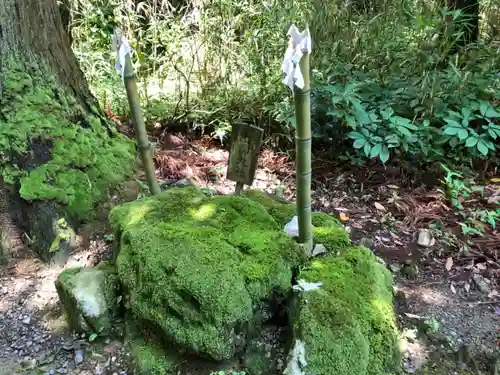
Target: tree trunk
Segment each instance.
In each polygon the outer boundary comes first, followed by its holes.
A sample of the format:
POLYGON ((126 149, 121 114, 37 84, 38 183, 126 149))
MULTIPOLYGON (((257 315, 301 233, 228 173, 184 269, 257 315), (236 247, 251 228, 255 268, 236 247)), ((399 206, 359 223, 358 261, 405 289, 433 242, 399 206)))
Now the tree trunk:
POLYGON ((83 74, 71 49, 69 37, 64 27, 56 0, 0 0, 0 237, 4 255, 13 249, 21 239, 33 247, 44 260, 57 260, 63 262, 75 239, 74 231, 81 222, 92 219, 96 205, 104 199, 108 188, 118 184, 124 177, 133 172, 135 156, 134 144, 120 136, 108 120, 103 117, 89 89, 83 74))

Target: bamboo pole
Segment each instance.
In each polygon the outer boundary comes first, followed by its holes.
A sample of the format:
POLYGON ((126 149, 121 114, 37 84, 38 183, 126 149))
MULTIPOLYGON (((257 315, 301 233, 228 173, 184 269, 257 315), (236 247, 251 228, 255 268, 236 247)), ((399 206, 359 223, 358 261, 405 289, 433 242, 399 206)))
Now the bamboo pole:
POLYGON ((151 144, 149 141, 144 121, 142 114, 136 81, 136 76, 131 62, 130 53, 125 56, 124 72, 123 77, 129 104, 131 111, 133 124, 134 124, 137 143, 145 171, 148 186, 152 195, 155 195, 161 192, 161 190, 156 176, 151 144))
POLYGON ((294 85, 294 97, 296 116, 296 133, 295 137, 296 149, 296 174, 297 196, 296 200, 299 231, 299 243, 303 244, 308 251, 312 251, 313 245, 312 222, 311 195, 311 178, 312 172, 311 163, 312 143, 310 101, 309 52, 304 50, 299 65, 303 77, 304 85, 302 89, 294 85))

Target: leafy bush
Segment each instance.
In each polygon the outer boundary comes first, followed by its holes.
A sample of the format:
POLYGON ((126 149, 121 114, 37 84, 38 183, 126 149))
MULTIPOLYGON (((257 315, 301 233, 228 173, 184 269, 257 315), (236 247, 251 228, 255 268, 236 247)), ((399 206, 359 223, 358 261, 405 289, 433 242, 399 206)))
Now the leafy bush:
POLYGON ((495 23, 500 12, 494 4, 482 4, 482 41, 463 49, 456 49, 463 38, 463 27, 449 27, 449 20, 459 26, 467 22, 467 14, 440 8, 440 2, 394 1, 305 1, 267 0, 263 2, 236 2, 231 0, 181 1, 71 0, 74 47, 95 93, 103 103, 110 102, 112 111, 127 116, 126 101, 119 77, 113 69, 114 56, 109 45, 112 28, 116 24, 124 30, 134 50, 133 60, 137 73, 148 122, 164 121, 172 125, 180 122, 210 128, 215 136, 224 137, 235 120, 254 123, 267 129, 266 143, 277 148, 293 146, 295 121, 291 94, 281 82, 281 62, 286 42, 285 35, 290 23, 300 20, 309 23, 313 37, 313 124, 315 137, 333 144, 337 157, 361 163, 373 158, 387 163, 390 159, 423 162, 468 160, 472 158, 489 158, 497 156, 499 80, 499 60, 495 23))

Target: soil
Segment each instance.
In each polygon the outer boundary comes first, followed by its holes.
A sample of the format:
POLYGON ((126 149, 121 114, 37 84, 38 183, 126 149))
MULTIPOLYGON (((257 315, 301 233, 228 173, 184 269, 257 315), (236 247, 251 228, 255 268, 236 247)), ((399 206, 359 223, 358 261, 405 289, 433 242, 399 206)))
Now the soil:
MULTIPOLYGON (((494 246, 486 249, 474 243, 456 248, 450 247, 450 241, 464 245, 454 234, 457 219, 441 195, 433 188, 414 189, 403 186, 402 176, 386 171, 363 174, 342 169, 321 160, 315 160, 313 164, 314 181, 312 194, 314 209, 332 213, 344 223, 354 242, 370 247, 387 265, 394 275, 397 314, 404 338, 404 372, 409 373, 452 374, 466 373, 463 366, 472 367, 472 373, 489 369, 491 358, 498 356, 500 341, 500 320, 499 269, 494 246), (431 243, 421 246, 417 244, 418 233, 425 228, 430 228, 431 243), (466 352, 463 365, 455 360, 456 353, 466 352), (439 230, 432 226, 436 221, 443 224, 439 230), (451 366, 443 360, 452 357, 451 366), (379 182, 369 182, 374 175, 379 182)), ((30 374, 99 374, 120 375, 130 374, 129 355, 120 338, 91 343, 87 337, 76 337, 67 331, 57 298, 54 282, 62 267, 48 268, 26 250, 6 268, 0 269, 0 375, 10 375, 19 371, 30 374)), ((232 194, 236 185, 225 178, 228 152, 216 147, 208 140, 189 142, 181 140, 174 149, 159 149, 156 154, 157 171, 162 186, 182 179, 185 183, 195 183, 217 194, 232 194)), ((76 266, 92 266, 113 256, 105 214, 113 204, 135 199, 145 192, 142 184, 133 179, 125 184, 119 196, 111 197, 109 204, 104 206, 98 220, 86 226, 81 233, 80 247, 76 248, 64 268, 76 266)), ((294 170, 287 157, 265 150, 261 155, 253 187, 280 194, 289 200, 294 201, 294 170)), ((497 236, 493 230, 489 236, 497 236)))

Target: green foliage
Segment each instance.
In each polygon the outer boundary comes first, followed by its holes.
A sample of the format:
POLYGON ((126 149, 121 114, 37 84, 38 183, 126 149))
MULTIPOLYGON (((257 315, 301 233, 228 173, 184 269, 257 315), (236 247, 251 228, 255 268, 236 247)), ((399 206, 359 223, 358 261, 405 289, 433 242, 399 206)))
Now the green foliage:
POLYGON ((392 301, 392 282, 390 274, 386 268, 378 262, 369 249, 358 247, 352 247, 344 250, 340 255, 333 255, 317 260, 301 272, 299 277, 309 282, 321 281, 322 285, 319 289, 298 294, 294 303, 291 317, 295 338, 304 341, 307 364, 304 372, 325 375, 334 373, 341 375, 380 375, 395 372, 399 365, 398 336, 392 301))
POLYGON ((344 2, 338 0, 323 2, 273 0, 241 3, 230 0, 210 0, 201 4, 188 1, 178 5, 159 0, 137 3, 120 0, 72 0, 74 49, 96 94, 103 103, 110 101, 112 110, 122 115, 127 106, 119 76, 113 69, 114 57, 108 45, 112 26, 116 24, 124 29, 134 49, 134 68, 139 72, 141 92, 148 122, 183 122, 212 129, 214 136, 223 138, 234 121, 242 120, 266 127, 266 144, 279 148, 290 148, 294 141, 295 118, 291 94, 281 82, 281 62, 285 46, 284 36, 291 22, 302 21, 309 24, 313 38, 312 122, 316 138, 331 145, 333 156, 361 165, 372 159, 385 163, 403 160, 420 163, 439 161, 454 163, 477 158, 494 158, 498 156, 500 80, 496 25, 499 15, 498 6, 481 7, 481 41, 462 49, 456 47, 464 37, 463 28, 468 16, 459 10, 442 9, 439 2, 394 1, 344 2))

